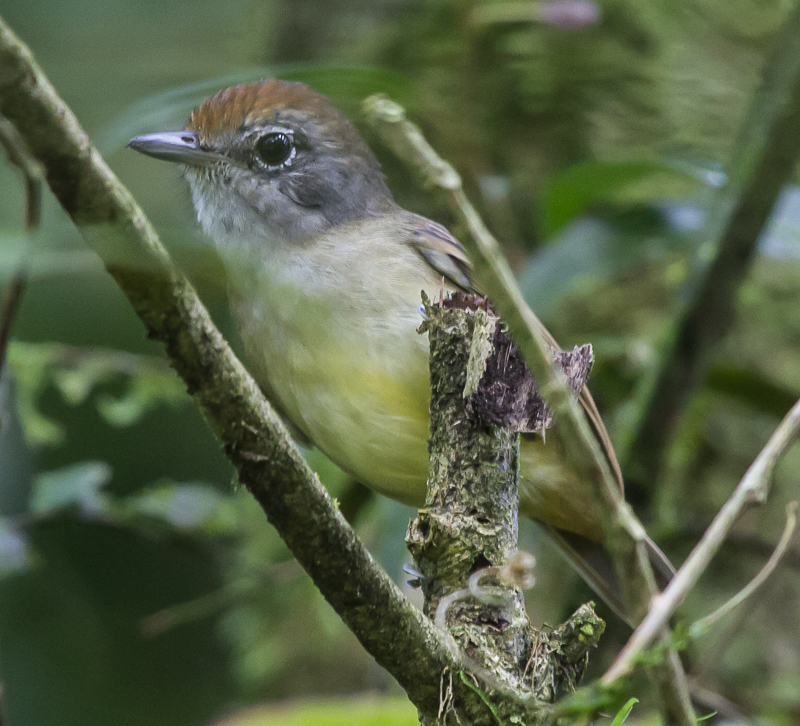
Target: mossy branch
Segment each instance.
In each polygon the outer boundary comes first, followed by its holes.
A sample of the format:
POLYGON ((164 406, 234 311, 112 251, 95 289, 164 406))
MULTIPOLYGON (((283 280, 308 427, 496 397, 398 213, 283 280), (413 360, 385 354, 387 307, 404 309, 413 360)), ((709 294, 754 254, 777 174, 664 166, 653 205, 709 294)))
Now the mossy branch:
MULTIPOLYGON (((596 645, 605 627, 590 605, 584 606, 564 625, 555 630, 534 631, 526 616, 521 585, 532 585, 532 556, 517 551, 519 429, 539 431, 550 423, 543 400, 535 395, 535 384, 492 308, 481 298, 457 293, 434 305, 423 294, 425 321, 419 329, 428 335, 430 348, 431 404, 430 465, 426 503, 409 526, 407 543, 422 577, 426 613, 450 636, 451 649, 469 678, 476 676, 482 681, 482 695, 491 708, 474 714, 445 699, 459 721, 475 724, 515 723, 542 723, 551 717, 550 705, 560 695, 575 690, 588 662, 588 652, 596 645), (481 389, 504 391, 487 407, 481 389), (506 692, 524 695, 520 702, 501 698, 506 692)), ((581 382, 588 371, 590 357, 581 356, 580 348, 575 357, 583 362, 570 367, 581 382)))

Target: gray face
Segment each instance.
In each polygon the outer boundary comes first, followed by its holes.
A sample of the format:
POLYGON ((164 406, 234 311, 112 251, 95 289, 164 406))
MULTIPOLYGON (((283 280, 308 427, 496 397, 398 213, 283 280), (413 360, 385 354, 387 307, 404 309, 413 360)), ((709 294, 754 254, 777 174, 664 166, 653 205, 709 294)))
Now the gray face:
POLYGON ((342 223, 380 214, 396 208, 383 178, 378 161, 354 131, 346 140, 327 134, 324 126, 308 115, 283 111, 268 120, 241 126, 202 142, 195 132, 162 133, 137 137, 130 142, 131 147, 154 157, 183 163, 198 218, 205 232, 218 240, 231 237, 280 241, 300 241, 308 236, 342 223))

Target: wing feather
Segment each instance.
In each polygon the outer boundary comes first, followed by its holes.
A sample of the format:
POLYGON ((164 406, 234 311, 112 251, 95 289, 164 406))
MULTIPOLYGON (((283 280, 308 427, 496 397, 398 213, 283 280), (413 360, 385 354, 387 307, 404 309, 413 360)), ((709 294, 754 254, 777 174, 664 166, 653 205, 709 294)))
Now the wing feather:
POLYGON ((465 291, 475 291, 471 275, 471 264, 462 245, 449 232, 445 227, 429 220, 415 215, 415 223, 411 228, 410 244, 423 258, 430 266, 457 287, 465 291))

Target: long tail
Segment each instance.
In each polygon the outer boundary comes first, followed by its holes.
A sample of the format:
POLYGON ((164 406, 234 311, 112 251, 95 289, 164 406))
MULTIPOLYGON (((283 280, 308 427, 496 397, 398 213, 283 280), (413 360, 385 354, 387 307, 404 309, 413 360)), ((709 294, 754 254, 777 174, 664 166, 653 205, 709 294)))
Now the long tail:
MULTIPOLYGON (((638 624, 629 612, 621 598, 619 584, 611 572, 611 567, 604 568, 609 574, 603 575, 587 559, 583 552, 588 551, 605 554, 599 544, 585 538, 558 530, 548 525, 540 523, 545 532, 577 573, 616 615, 633 629, 638 624)), ((656 570, 664 579, 664 584, 670 580, 676 572, 674 566, 660 548, 648 536, 646 543, 650 560, 656 570)))

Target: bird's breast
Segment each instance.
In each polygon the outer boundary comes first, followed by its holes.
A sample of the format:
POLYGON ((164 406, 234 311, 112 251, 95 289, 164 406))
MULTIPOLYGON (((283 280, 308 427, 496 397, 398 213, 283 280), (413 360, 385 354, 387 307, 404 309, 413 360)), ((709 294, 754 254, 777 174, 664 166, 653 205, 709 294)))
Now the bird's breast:
POLYGON ((366 484, 398 500, 419 505, 424 499, 427 464, 429 389, 427 337, 418 334, 420 293, 424 287, 433 295, 438 281, 412 249, 402 248, 383 267, 366 250, 341 250, 291 249, 273 253, 233 277, 233 313, 244 344, 248 365, 264 389, 273 395, 295 425, 338 465, 366 484))

